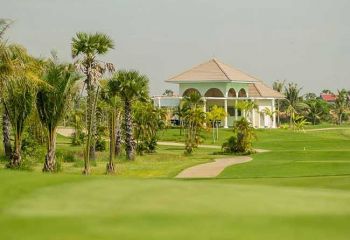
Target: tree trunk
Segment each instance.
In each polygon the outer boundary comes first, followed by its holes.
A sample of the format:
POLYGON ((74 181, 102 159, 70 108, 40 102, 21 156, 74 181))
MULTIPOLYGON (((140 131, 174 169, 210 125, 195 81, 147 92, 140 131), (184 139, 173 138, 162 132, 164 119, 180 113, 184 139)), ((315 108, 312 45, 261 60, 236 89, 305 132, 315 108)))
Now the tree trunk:
POLYGON ((10 124, 9 117, 4 106, 3 113, 2 124, 3 138, 3 142, 5 154, 6 157, 9 158, 11 157, 12 150, 10 136, 10 124))
POLYGON ((9 164, 6 166, 9 168, 18 168, 20 167, 22 162, 21 151, 21 138, 20 134, 17 133, 15 137, 15 148, 11 156, 9 164))
POLYGON ((122 135, 121 128, 121 115, 119 111, 118 112, 116 120, 116 124, 115 137, 115 156, 120 156, 121 152, 122 142, 122 138, 121 133, 122 135))
POLYGON ((277 100, 277 125, 279 128, 280 124, 280 102, 281 101, 277 100))
POLYGON ((87 139, 84 154, 84 167, 83 174, 88 175, 90 174, 90 164, 91 148, 92 142, 91 144, 92 138, 92 127, 94 115, 94 110, 93 112, 94 104, 94 91, 90 81, 86 81, 87 89, 87 136, 88 134, 87 139))
POLYGON ((107 174, 111 174, 115 173, 114 159, 115 157, 115 147, 116 139, 115 141, 116 133, 115 134, 116 126, 115 122, 116 118, 116 115, 113 109, 110 114, 110 142, 109 161, 107 164, 106 168, 106 172, 107 174))
POLYGON ((47 148, 47 154, 46 154, 44 166, 42 170, 44 172, 54 172, 56 167, 56 161, 55 157, 56 149, 56 130, 54 127, 53 129, 49 129, 48 143, 47 148))
POLYGON ((134 160, 135 158, 135 143, 133 138, 132 117, 131 108, 131 104, 129 101, 125 101, 125 139, 126 151, 126 155, 128 160, 134 160))

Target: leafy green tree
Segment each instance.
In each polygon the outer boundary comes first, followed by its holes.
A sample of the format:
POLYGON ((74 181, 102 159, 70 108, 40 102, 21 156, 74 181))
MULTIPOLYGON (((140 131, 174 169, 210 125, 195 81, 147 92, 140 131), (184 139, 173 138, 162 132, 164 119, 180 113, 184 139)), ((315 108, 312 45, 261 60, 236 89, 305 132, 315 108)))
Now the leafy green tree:
POLYGON ((48 88, 44 86, 39 89, 36 98, 36 105, 39 115, 40 121, 47 130, 48 135, 47 138, 47 152, 43 169, 44 172, 52 172, 56 170, 56 130, 59 123, 65 116, 69 103, 72 98, 75 83, 81 78, 77 73, 74 66, 70 64, 66 64, 58 63, 58 59, 54 59, 47 62, 43 75, 42 80, 52 87, 48 88))
POLYGON ((249 116, 251 111, 258 108, 257 104, 253 101, 249 100, 247 101, 239 101, 236 106, 238 110, 239 109, 243 114, 243 117, 245 118, 249 118, 247 117, 249 116))
POLYGON ((134 106, 133 112, 134 122, 135 129, 134 134, 136 141, 136 147, 138 154, 142 155, 145 151, 148 152, 154 152, 157 142, 157 131, 165 128, 166 112, 161 108, 155 108, 153 102, 143 102, 137 101, 134 106))
POLYGON ((309 92, 311 93, 306 93, 305 96, 304 94, 305 100, 313 100, 317 99, 317 95, 314 93, 313 93, 309 92))
POLYGON ((226 114, 225 110, 223 108, 219 107, 216 105, 215 105, 211 108, 210 112, 207 113, 208 119, 210 121, 211 121, 213 136, 213 141, 215 144, 215 141, 219 139, 219 132, 218 130, 219 126, 219 122, 223 120, 225 118, 226 114), (214 128, 216 129, 216 135, 215 137, 214 128))
POLYGON ((90 156, 93 160, 95 158, 96 124, 96 104, 99 88, 99 81, 106 71, 113 72, 114 68, 113 64, 100 61, 96 58, 100 55, 105 55, 110 50, 114 48, 113 40, 106 35, 101 33, 89 34, 90 33, 79 32, 72 39, 72 55, 73 59, 76 59, 76 64, 78 68, 86 76, 84 83, 87 93, 87 133, 88 135, 86 143, 85 162, 84 174, 90 174, 90 156))
POLYGON ((148 76, 142 75, 138 72, 133 70, 129 71, 125 70, 120 70, 111 78, 111 89, 114 94, 119 96, 123 102, 124 108, 124 117, 125 137, 125 141, 126 155, 128 160, 135 160, 135 143, 133 133, 133 127, 132 108, 135 101, 146 101, 148 98, 148 85, 149 81, 148 76))
POLYGON ((170 97, 174 96, 174 92, 170 89, 166 89, 163 94, 163 96, 167 96, 170 97))

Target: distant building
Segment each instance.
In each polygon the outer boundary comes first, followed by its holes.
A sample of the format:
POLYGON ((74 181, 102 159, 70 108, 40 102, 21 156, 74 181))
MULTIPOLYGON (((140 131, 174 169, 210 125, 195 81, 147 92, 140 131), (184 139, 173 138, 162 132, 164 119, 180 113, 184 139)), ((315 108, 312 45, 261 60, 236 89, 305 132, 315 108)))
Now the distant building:
POLYGON ((331 93, 321 93, 320 96, 321 99, 329 103, 334 103, 336 99, 337 96, 335 94, 331 93))
POLYGON ((276 114, 274 113, 272 117, 268 116, 265 112, 266 108, 275 112, 275 100, 285 98, 282 94, 269 87, 260 80, 239 70, 225 64, 216 59, 208 61, 171 78, 165 82, 175 83, 179 85, 179 96, 170 97, 166 96, 154 96, 155 104, 160 107, 165 106, 173 106, 178 105, 182 97, 194 92, 199 93, 203 98, 205 104, 204 107, 205 111, 209 111, 211 106, 215 105, 223 107, 227 114, 223 124, 224 127, 232 126, 234 122, 241 118, 241 114, 239 110, 235 108, 238 101, 245 101, 250 100, 255 102, 259 107, 246 115, 255 128, 276 128, 276 114))

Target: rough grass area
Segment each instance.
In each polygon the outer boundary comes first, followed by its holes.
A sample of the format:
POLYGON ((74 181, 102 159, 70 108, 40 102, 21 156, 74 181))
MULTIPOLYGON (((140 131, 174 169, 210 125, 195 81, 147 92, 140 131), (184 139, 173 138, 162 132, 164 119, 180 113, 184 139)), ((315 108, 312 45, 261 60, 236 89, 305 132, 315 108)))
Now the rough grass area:
MULTIPOLYGON (((227 168, 217 179, 181 180, 171 179, 182 169, 198 163, 210 161, 219 156, 213 155, 214 149, 199 148, 192 156, 184 156, 183 147, 167 146, 160 146, 157 153, 141 156, 134 162, 126 162, 123 156, 117 160, 118 176, 103 176, 108 153, 99 153, 98 158, 92 169, 94 174, 88 177, 80 175, 82 167, 81 147, 71 147, 68 139, 60 137, 58 147, 63 161, 63 172, 56 174, 42 174, 40 170, 42 166, 42 160, 32 159, 34 171, 13 171, 4 169, 0 169, 0 239, 22 239, 26 240, 57 239, 69 240, 90 239, 205 239, 321 239, 350 239, 350 129, 297 132, 277 129, 277 130, 257 130, 258 138, 255 147, 271 151, 253 155, 253 161, 227 168)), ((177 128, 165 131, 160 140, 179 137, 177 128)), ((231 134, 231 130, 220 129, 221 142, 231 134)), ((210 144, 211 139, 206 138, 205 143, 210 144)))

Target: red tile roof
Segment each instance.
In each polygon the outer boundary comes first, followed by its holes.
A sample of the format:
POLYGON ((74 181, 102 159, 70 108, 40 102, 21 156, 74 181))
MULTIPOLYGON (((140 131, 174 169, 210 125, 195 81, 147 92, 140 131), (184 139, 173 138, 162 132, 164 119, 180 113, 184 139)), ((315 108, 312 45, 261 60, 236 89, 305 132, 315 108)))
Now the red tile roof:
POLYGON ((332 94, 328 94, 322 93, 320 96, 322 99, 328 102, 334 102, 336 99, 336 95, 332 94))

